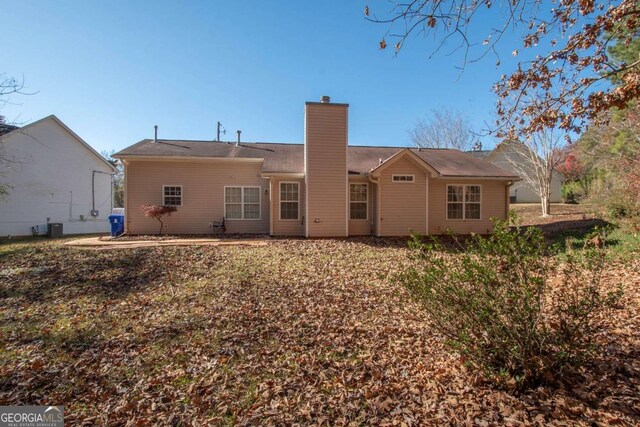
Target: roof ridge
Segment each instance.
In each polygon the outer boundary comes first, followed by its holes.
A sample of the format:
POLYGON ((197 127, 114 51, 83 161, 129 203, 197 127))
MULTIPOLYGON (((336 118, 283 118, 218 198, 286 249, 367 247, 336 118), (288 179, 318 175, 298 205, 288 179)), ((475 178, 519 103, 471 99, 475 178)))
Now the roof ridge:
MULTIPOLYGON (((396 149, 400 150, 405 149, 420 151, 438 150, 441 151, 462 151, 454 148, 436 147, 426 147, 404 146, 374 145, 347 145, 347 148, 367 148, 396 149)), ((166 142, 174 143, 175 142, 216 144, 233 145, 237 145, 236 141, 197 140, 183 139, 175 139, 164 138, 156 140, 161 143, 166 142)), ((301 146, 305 143, 289 142, 275 142, 253 141, 241 141, 240 145, 258 144, 273 145, 301 146)), ((153 139, 146 138, 135 144, 146 142, 153 142, 153 139)))

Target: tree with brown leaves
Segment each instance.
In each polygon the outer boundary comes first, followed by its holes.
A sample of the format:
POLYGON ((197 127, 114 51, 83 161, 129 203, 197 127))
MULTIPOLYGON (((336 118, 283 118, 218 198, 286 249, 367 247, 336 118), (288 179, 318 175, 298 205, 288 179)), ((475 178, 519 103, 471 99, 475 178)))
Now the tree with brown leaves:
MULTIPOLYGON (((640 4, 637 0, 565 0, 558 2, 543 3, 538 0, 516 0, 495 4, 490 0, 455 0, 443 1, 418 0, 407 2, 392 2, 394 6, 387 16, 377 17, 369 7, 364 8, 368 20, 388 25, 387 37, 395 39, 395 52, 399 52, 411 34, 418 33, 436 38, 436 52, 448 41, 458 38, 464 54, 464 64, 476 61, 491 53, 495 55, 500 66, 500 40, 512 31, 523 29, 522 50, 530 50, 532 59, 520 62, 515 71, 503 75, 493 89, 498 94, 496 132, 498 136, 515 136, 530 134, 549 128, 559 128, 568 132, 579 132, 590 122, 600 123, 608 117, 602 113, 614 108, 623 108, 640 96, 640 58, 618 61, 611 59, 611 48, 629 46, 639 34, 640 4), (487 28, 485 40, 475 40, 469 27, 482 19, 478 16, 488 8, 501 17, 500 28, 487 28)), ((510 53, 518 57, 518 49, 510 53)), ((381 48, 387 47, 385 42, 380 44, 381 48)))
POLYGON ((174 206, 152 205, 143 205, 142 209, 146 217, 155 218, 160 224, 160 229, 158 235, 162 235, 162 233, 164 226, 162 219, 165 216, 170 216, 172 212, 176 212, 177 208, 174 206))

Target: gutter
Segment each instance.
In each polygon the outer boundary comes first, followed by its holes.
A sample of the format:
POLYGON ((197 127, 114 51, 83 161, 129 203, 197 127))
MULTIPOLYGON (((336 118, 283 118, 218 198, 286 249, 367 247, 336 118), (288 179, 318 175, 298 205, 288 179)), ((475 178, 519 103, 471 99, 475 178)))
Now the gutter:
POLYGON ((268 179, 272 177, 277 177, 296 178, 305 178, 305 174, 304 173, 300 173, 272 172, 264 172, 260 175, 264 178, 268 179))
POLYGON ((115 155, 111 157, 121 160, 160 161, 195 161, 193 162, 202 161, 206 161, 231 163, 235 162, 242 163, 259 163, 264 161, 264 158, 253 158, 231 157, 216 157, 194 156, 184 156, 162 155, 148 156, 150 155, 136 155, 127 154, 123 155, 115 155))
POLYGON ((452 179, 465 179, 488 180, 505 180, 514 182, 521 181, 522 178, 514 176, 484 176, 462 175, 441 175, 434 178, 439 180, 452 179))

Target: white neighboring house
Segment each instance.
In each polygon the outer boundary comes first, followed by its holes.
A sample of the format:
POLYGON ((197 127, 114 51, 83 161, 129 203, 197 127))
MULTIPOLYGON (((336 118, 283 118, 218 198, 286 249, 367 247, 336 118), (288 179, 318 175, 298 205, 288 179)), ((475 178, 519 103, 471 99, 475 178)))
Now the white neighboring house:
POLYGON ((0 203, 0 236, 19 236, 32 234, 32 227, 37 226, 46 229, 46 223, 63 223, 63 234, 106 233, 111 229, 107 218, 112 208, 112 176, 116 171, 112 165, 53 114, 44 118, 0 136, 0 149, 4 157, 11 160, 8 167, 4 164, 0 165, 0 182, 9 186, 8 194, 0 203))
MULTIPOLYGON (((531 150, 526 146, 519 142, 511 140, 506 140, 501 142, 492 150, 482 150, 468 152, 474 156, 483 158, 493 164, 505 170, 510 171, 520 176, 525 172, 529 173, 532 180, 535 180, 535 175, 533 163, 523 150, 531 150), (517 168, 514 163, 519 165, 517 168)), ((524 178, 520 181, 515 183, 510 187, 510 197, 511 203, 540 203, 541 201, 537 191, 524 178)), ((561 188, 564 179, 562 174, 556 171, 552 177, 550 199, 551 203, 558 203, 562 202, 561 188)))

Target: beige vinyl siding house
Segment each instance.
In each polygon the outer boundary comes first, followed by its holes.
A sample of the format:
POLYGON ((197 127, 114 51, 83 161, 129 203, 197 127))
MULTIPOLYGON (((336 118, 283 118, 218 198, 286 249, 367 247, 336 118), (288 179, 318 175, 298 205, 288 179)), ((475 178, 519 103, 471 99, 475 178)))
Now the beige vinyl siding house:
POLYGON ((365 177, 357 176, 349 176, 349 197, 348 212, 349 216, 348 225, 348 234, 351 236, 361 236, 372 235, 374 230, 374 206, 373 202, 374 194, 374 184, 365 177))
POLYGON ((125 185, 125 228, 129 234, 154 234, 158 232, 158 222, 150 218, 145 218, 141 205, 163 205, 164 186, 181 186, 182 200, 177 212, 163 219, 165 226, 165 232, 172 234, 206 234, 212 232, 211 224, 215 221, 220 221, 225 215, 225 187, 258 188, 260 193, 260 218, 237 219, 225 218, 225 225, 228 233, 265 233, 269 226, 269 217, 268 180, 260 178, 261 163, 256 161, 232 162, 221 160, 196 160, 146 159, 128 161, 126 166, 125 185))
POLYGON ((271 234, 279 236, 302 236, 305 232, 304 224, 305 224, 306 213, 304 200, 306 195, 304 179, 282 176, 271 178, 270 194, 272 195, 270 216, 271 220, 271 234), (297 212, 297 216, 292 215, 293 210, 297 212), (281 195, 286 196, 281 199, 281 195))
POLYGON ((460 234, 467 234, 471 233, 486 234, 492 232, 492 225, 491 218, 505 219, 509 209, 508 199, 506 195, 507 188, 502 181, 485 180, 481 181, 466 179, 452 179, 450 180, 431 180, 429 190, 429 203, 430 207, 429 228, 431 234, 442 234, 448 229, 460 234), (480 186, 480 219, 448 219, 447 214, 447 206, 448 200, 447 187, 453 185, 457 186, 471 185, 480 186))
POLYGON ((427 196, 430 173, 425 170, 425 166, 409 156, 403 156, 382 171, 378 179, 378 192, 380 201, 379 208, 380 215, 377 236, 402 236, 407 235, 412 231, 427 235, 427 196), (397 180, 399 176, 406 177, 406 180, 397 180))
POLYGON ((167 218, 165 232, 173 234, 207 234, 213 232, 212 224, 224 219, 227 233, 268 234, 274 236, 332 237, 363 236, 408 236, 412 231, 424 234, 440 234, 449 229, 458 233, 490 233, 492 218, 507 218, 509 187, 520 179, 512 173, 457 150, 348 145, 348 105, 330 103, 328 96, 320 102, 308 102, 305 106, 305 144, 256 143, 166 140, 144 140, 114 155, 125 164, 125 231, 130 234, 158 233, 158 222, 144 216, 141 206, 153 204, 176 205, 177 211, 167 218))

